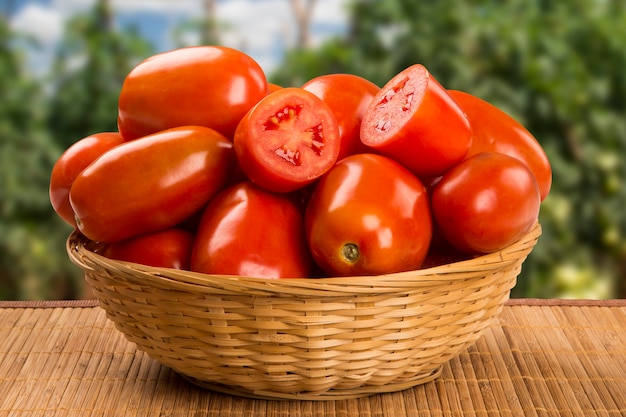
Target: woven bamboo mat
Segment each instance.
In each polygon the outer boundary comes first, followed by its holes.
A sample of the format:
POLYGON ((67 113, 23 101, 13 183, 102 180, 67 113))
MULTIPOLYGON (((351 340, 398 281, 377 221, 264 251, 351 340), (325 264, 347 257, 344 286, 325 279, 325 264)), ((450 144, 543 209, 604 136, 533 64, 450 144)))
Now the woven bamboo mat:
POLYGON ((170 370, 159 365, 140 352, 120 334, 106 318, 104 312, 91 301, 30 303, 0 302, 0 416, 262 416, 459 416, 626 416, 626 300, 603 301, 511 300, 501 314, 501 325, 492 328, 473 346, 445 365, 441 377, 434 381, 405 391, 351 400, 325 401, 264 401, 212 393, 198 388, 170 370))

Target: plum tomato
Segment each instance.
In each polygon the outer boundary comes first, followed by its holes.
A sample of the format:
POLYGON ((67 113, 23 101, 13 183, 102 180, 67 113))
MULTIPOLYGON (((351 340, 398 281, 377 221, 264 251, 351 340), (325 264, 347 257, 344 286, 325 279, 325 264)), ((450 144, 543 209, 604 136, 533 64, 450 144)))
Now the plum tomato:
POLYGON ((124 142, 123 138, 119 132, 100 132, 85 137, 77 141, 65 150, 57 160, 51 172, 49 188, 49 196, 51 204, 56 213, 69 225, 76 229, 77 227, 74 212, 70 204, 69 194, 71 186, 78 175, 89 165, 101 155, 110 149, 124 142))
POLYGON ((255 185, 248 180, 226 188, 212 198, 204 211, 197 232, 192 254, 191 270, 204 273, 231 275, 265 278, 306 278, 311 274, 312 261, 304 238, 303 215, 295 199, 291 194, 270 192, 255 185))
POLYGON ((70 203, 75 213, 79 230, 93 241, 113 242, 141 234, 175 226, 202 208, 214 194, 224 186, 228 178, 234 162, 233 143, 213 129, 199 126, 189 126, 169 129, 140 139, 126 142, 106 152, 78 175, 70 190, 70 203))
POLYGON ((470 254, 489 253, 500 250, 518 240, 532 228, 538 219, 540 200, 539 188, 535 177, 526 165, 517 159, 507 155, 485 151, 461 162, 445 174, 435 187, 431 197, 433 215, 438 227, 447 241, 458 250, 470 254))
POLYGON ((352 154, 372 152, 360 139, 360 126, 366 109, 380 89, 377 85, 362 77, 351 74, 338 73, 322 75, 314 78, 303 84, 302 88, 313 93, 325 102, 333 111, 338 121, 340 140, 340 149, 338 160, 352 154))
POLYGON ((231 140, 238 122, 249 109, 268 93, 268 84, 262 68, 249 56, 241 51, 221 46, 196 46, 177 49, 157 54, 143 61, 130 71, 123 82, 118 101, 118 128, 127 141, 173 127, 189 125, 198 125, 213 128, 231 140))
POLYGON ((395 75, 377 94, 366 111, 361 126, 360 134, 362 142, 373 149, 398 161, 419 177, 433 177, 441 175, 465 157, 471 144, 471 131, 468 119, 450 95, 423 65, 415 64, 395 75))
POLYGON ((552 180, 552 172, 550 163, 544 149, 533 135, 521 124, 502 110, 488 102, 466 92, 455 90, 448 91, 468 117, 473 131, 473 140, 467 158, 482 152, 498 152, 514 157, 526 163, 535 176, 539 185, 542 202, 550 192, 552 180))
POLYGON ((290 192, 310 184, 333 166, 337 159, 340 147, 337 120, 331 109, 318 97, 302 88, 288 87, 273 92, 260 101, 243 117, 236 130, 233 142, 238 161, 242 169, 250 180, 261 187, 273 192, 290 192))
POLYGON ((108 258, 126 262, 130 262, 155 267, 173 268, 175 269, 188 270, 190 265, 190 260, 194 239, 194 234, 188 230, 174 227, 140 235, 109 244, 104 250, 103 255, 108 258))
POLYGON ((314 260, 330 276, 350 276, 383 274, 418 269, 427 255, 432 233, 432 222, 428 198, 424 186, 418 178, 397 162, 385 156, 374 154, 355 154, 342 159, 318 181, 308 203, 305 214, 305 230, 308 244, 314 260))

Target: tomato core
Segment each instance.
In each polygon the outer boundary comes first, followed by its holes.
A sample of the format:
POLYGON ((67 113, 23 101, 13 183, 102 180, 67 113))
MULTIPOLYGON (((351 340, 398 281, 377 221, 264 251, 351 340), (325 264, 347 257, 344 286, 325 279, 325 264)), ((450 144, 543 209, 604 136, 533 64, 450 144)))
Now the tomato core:
POLYGON ((360 251, 358 245, 353 243, 347 243, 342 247, 341 254, 344 260, 351 264, 356 263, 360 257, 360 251))

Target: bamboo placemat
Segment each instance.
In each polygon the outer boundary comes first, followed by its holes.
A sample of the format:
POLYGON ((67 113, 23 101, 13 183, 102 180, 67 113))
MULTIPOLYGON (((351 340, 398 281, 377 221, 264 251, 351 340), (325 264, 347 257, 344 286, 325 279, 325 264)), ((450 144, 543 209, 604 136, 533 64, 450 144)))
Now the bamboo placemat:
POLYGON ((490 416, 626 416, 626 300, 598 301, 531 300, 511 300, 501 313, 501 325, 490 328, 476 344, 445 365, 441 376, 437 380, 404 391, 351 400, 325 401, 263 401, 213 393, 198 388, 170 370, 161 366, 140 352, 119 333, 93 301, 47 302, 0 302, 0 416, 286 416, 490 416))

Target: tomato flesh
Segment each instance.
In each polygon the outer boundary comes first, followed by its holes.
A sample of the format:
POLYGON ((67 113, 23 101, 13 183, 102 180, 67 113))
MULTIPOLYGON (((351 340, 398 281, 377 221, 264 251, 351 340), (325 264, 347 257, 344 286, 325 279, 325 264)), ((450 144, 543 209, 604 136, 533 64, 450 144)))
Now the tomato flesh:
POLYGON ((308 185, 328 170, 336 162, 339 151, 339 133, 336 119, 330 108, 316 96, 300 88, 283 88, 272 93, 259 102, 240 122, 234 136, 234 147, 240 166, 250 180, 261 187, 274 192, 290 192, 308 185))

